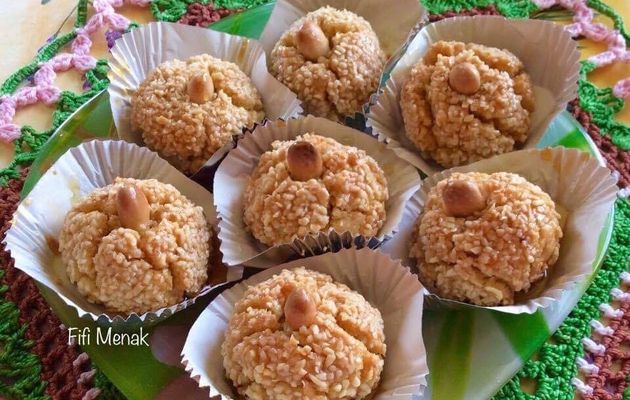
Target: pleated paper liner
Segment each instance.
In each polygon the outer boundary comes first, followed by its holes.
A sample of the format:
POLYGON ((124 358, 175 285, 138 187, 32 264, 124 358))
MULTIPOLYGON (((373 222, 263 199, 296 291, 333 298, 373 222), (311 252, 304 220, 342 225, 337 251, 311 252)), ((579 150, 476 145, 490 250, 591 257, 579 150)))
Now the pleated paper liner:
POLYGON ((225 159, 220 165, 214 177, 214 198, 219 217, 219 235, 224 262, 228 265, 246 264, 252 266, 265 268, 286 260, 291 256, 304 256, 317 254, 350 246, 375 248, 394 235, 400 222, 406 201, 420 188, 420 179, 416 170, 375 138, 327 119, 308 116, 286 121, 277 121, 257 126, 253 132, 245 134, 238 142, 236 148, 229 152, 225 159), (277 140, 292 140, 305 133, 312 133, 332 138, 341 143, 359 148, 375 159, 384 172, 388 182, 389 198, 386 204, 386 221, 375 237, 364 237, 353 235, 347 232, 327 232, 296 239, 292 242, 278 246, 268 247, 257 240, 247 231, 243 217, 244 208, 243 196, 249 177, 256 166, 261 155, 271 149, 271 144, 277 140))
POLYGON ((183 363, 186 369, 202 388, 209 388, 210 396, 219 396, 223 399, 239 398, 226 377, 221 354, 221 346, 235 303, 240 300, 248 287, 259 283, 286 269, 301 267, 331 275, 334 281, 347 285, 351 289, 363 295, 369 303, 380 311, 383 317, 387 350, 380 382, 372 399, 411 399, 422 394, 427 383, 428 367, 422 335, 423 290, 415 275, 400 264, 381 252, 365 249, 346 249, 279 265, 261 272, 225 291, 211 302, 201 314, 191 329, 182 352, 183 363))
POLYGON ((417 23, 426 19, 428 15, 418 0, 402 0, 386 3, 387 12, 383 10, 384 4, 378 0, 277 0, 268 22, 259 39, 268 57, 284 32, 288 30, 293 23, 310 12, 326 6, 330 6, 337 9, 350 11, 362 17, 368 21, 378 37, 381 47, 388 58, 394 54, 408 39, 417 23))
MULTIPOLYGON (((151 71, 161 63, 175 59, 184 60, 199 54, 208 54, 217 58, 235 63, 251 80, 261 94, 266 118, 273 119, 284 119, 299 115, 302 111, 301 104, 296 95, 272 76, 267 70, 265 51, 257 41, 208 29, 167 22, 155 22, 135 29, 125 34, 117 41, 111 51, 112 55, 109 77, 111 82, 108 88, 114 122, 119 136, 123 140, 140 145, 144 145, 141 132, 132 129, 130 118, 131 110, 131 96, 151 71)), ((221 157, 230 149, 229 145, 218 150, 207 164, 220 162, 221 157)))
POLYGON ((580 58, 576 43, 561 25, 546 21, 534 20, 509 20, 502 17, 490 16, 474 16, 449 18, 426 26, 409 44, 407 50, 392 70, 389 80, 379 88, 379 93, 372 98, 367 117, 367 125, 401 157, 408 161, 428 175, 444 169, 427 156, 422 154, 407 137, 400 107, 400 92, 410 73, 411 69, 424 55, 433 43, 441 40, 480 44, 509 50, 521 60, 534 85, 535 110, 531 117, 531 125, 528 138, 523 148, 534 148, 551 122, 577 95, 577 81, 579 76, 580 58))
POLYGON ((75 309, 78 315, 104 324, 121 328, 131 328, 155 323, 191 305, 200 297, 214 289, 242 277, 242 268, 228 269, 225 282, 212 285, 209 281, 195 297, 187 298, 180 303, 151 312, 140 314, 132 313, 128 315, 108 312, 103 305, 90 303, 70 281, 59 256, 49 245, 49 240, 58 238, 65 216, 75 202, 97 189, 114 182, 116 177, 128 177, 140 179, 155 178, 161 182, 171 184, 196 205, 201 206, 210 225, 215 227, 217 222, 211 194, 148 149, 122 141, 90 141, 73 148, 60 157, 42 177, 30 193, 22 202, 14 215, 14 223, 6 235, 5 244, 15 260, 15 266, 59 295, 65 303, 75 309))
POLYGON ((617 192, 616 181, 609 170, 600 164, 598 160, 579 150, 558 147, 554 148, 523 150, 497 156, 465 166, 442 171, 424 180, 422 187, 407 204, 399 233, 382 249, 417 271, 415 260, 409 258, 409 251, 416 222, 421 213, 427 196, 432 187, 455 172, 513 172, 537 185, 553 199, 559 212, 563 218, 563 237, 560 243, 560 256, 556 263, 548 269, 546 277, 535 284, 526 293, 517 293, 516 304, 508 306, 484 307, 447 299, 432 294, 427 286, 427 304, 431 306, 454 308, 483 308, 511 314, 533 313, 540 308, 546 308, 559 299, 563 293, 589 277, 594 271, 594 264, 598 251, 599 238, 609 214, 612 213, 617 192))

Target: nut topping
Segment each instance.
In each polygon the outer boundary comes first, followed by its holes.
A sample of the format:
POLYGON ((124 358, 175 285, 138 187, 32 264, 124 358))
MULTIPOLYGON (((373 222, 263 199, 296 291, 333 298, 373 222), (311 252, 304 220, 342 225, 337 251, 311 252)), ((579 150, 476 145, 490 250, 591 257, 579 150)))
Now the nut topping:
POLYGON ((323 172, 323 162, 319 151, 311 143, 304 141, 299 141, 289 146, 287 153, 287 162, 289 174, 293 180, 302 181, 308 181, 309 179, 318 178, 323 172))
POLYGON ((329 53, 330 49, 329 41, 320 27, 315 23, 309 20, 307 20, 298 31, 296 37, 297 50, 307 59, 311 61, 316 61, 319 57, 324 56, 329 53))
POLYGON ((150 221, 150 207, 144 192, 135 186, 123 186, 118 190, 116 200, 117 212, 122 226, 129 229, 140 230, 150 221))
POLYGON ((473 64, 466 62, 453 66, 449 74, 449 84, 452 89, 462 94, 469 95, 476 93, 479 89, 481 84, 481 80, 479 72, 473 64))
POLYGON ((312 298, 305 289, 299 288, 293 290, 288 296, 284 306, 284 313, 286 322, 293 330, 297 330, 302 326, 308 326, 314 322, 316 313, 316 308, 312 298))
POLYGON ((214 85, 209 73, 205 72, 200 73, 196 74, 189 80, 187 89, 190 100, 195 103, 200 104, 211 100, 214 94, 214 85))
POLYGON ((466 217, 484 209, 486 205, 486 200, 484 196, 476 183, 464 180, 454 180, 447 183, 442 192, 442 199, 446 214, 455 217, 466 217))

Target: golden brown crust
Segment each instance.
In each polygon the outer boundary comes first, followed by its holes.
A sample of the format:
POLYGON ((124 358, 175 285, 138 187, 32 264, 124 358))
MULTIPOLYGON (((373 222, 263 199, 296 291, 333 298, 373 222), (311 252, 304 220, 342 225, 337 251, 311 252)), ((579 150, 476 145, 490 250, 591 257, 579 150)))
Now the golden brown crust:
POLYGON ((333 282, 331 276, 301 268, 286 270, 259 284, 250 287, 236 304, 222 346, 223 364, 229 377, 241 395, 253 400, 302 398, 317 399, 365 399, 377 385, 383 368, 386 351, 383 320, 378 309, 371 306, 360 294, 350 290, 347 286, 333 282), (311 324, 303 325, 296 329, 291 328, 284 319, 284 309, 287 299, 297 288, 307 291, 316 307, 316 313, 311 324))
POLYGON ((303 102, 307 113, 336 120, 355 113, 369 100, 369 96, 377 89, 385 58, 376 35, 367 21, 359 16, 346 10, 337 10, 331 7, 324 7, 308 14, 291 25, 275 46, 270 57, 271 71, 278 79, 296 93, 303 102), (299 51, 297 40, 301 27, 308 21, 319 27, 328 40, 331 49, 324 55, 313 61, 299 51))
POLYGON ((147 76, 131 99, 131 122, 134 129, 140 130, 147 146, 172 162, 185 173, 194 173, 220 148, 234 135, 241 133, 243 127, 248 126, 263 119, 264 115, 261 95, 248 77, 233 63, 220 60, 205 54, 192 57, 186 61, 174 60, 161 64, 147 76), (193 79, 203 84, 201 77, 211 77, 212 89, 210 92, 208 81, 204 87, 190 84, 193 79))
POLYGON ((423 213, 417 220, 409 256, 417 260, 421 280, 436 293, 442 297, 488 306, 513 304, 515 292, 528 290, 531 284, 543 277, 546 270, 555 263, 558 257, 561 237, 560 217, 551 198, 539 188, 518 175, 509 173, 495 173, 490 175, 481 173, 453 173, 450 177, 440 182, 430 190, 423 213), (446 214, 443 201, 443 190, 452 182, 458 180, 474 181, 486 198, 485 207, 467 217, 454 217, 446 214))
POLYGON ((173 186, 153 180, 137 180, 129 178, 117 178, 114 184, 96 190, 75 204, 66 216, 59 238, 59 248, 69 279, 90 302, 104 305, 108 310, 126 313, 143 313, 178 303, 187 295, 195 295, 207 281, 207 268, 210 249, 210 231, 201 207, 195 206, 173 186), (145 194, 150 207, 150 220, 140 231, 122 227, 117 211, 117 196, 119 189, 130 185, 135 186, 145 194))
POLYGON ((530 123, 530 115, 534 108, 534 100, 531 80, 523 70, 523 64, 512 54, 506 51, 475 44, 439 41, 434 44, 425 55, 411 70, 409 77, 402 87, 400 104, 407 137, 425 155, 431 158, 445 168, 465 164, 495 155, 511 151, 518 145, 526 141, 530 123), (453 79, 452 73, 463 65, 475 69, 476 74, 467 74, 466 78, 475 79, 478 73, 481 85, 458 90, 448 83, 453 79))
POLYGON ((252 173, 244 194, 244 220, 247 228, 261 242, 271 246, 290 242, 297 237, 301 238, 309 234, 328 231, 332 229, 340 233, 348 231, 356 235, 375 236, 383 224, 386 216, 385 203, 389 197, 387 183, 384 173, 375 161, 362 150, 341 144, 332 139, 312 134, 307 134, 290 141, 277 141, 272 144, 272 150, 265 152, 260 158, 257 166, 252 173), (317 148, 323 163, 323 173, 318 178, 305 181, 294 180, 290 177, 287 162, 287 152, 289 147, 299 141, 307 141, 317 148))

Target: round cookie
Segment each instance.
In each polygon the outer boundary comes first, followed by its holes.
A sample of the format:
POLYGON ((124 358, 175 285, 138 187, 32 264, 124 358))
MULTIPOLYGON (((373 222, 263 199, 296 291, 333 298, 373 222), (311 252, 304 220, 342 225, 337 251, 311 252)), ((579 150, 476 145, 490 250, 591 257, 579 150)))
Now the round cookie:
POLYGON ((441 181, 429 191, 424 209, 415 226, 410 252, 410 257, 416 260, 422 282, 434 293, 445 298, 486 306, 513 305, 515 293, 527 291, 533 283, 542 278, 546 272, 558 259, 562 233, 559 214, 552 199, 538 187, 516 174, 500 172, 488 175, 483 173, 454 173, 448 178, 441 181))
POLYGON ((383 225, 386 215, 385 204, 389 196, 386 178, 376 161, 362 150, 341 144, 332 139, 309 133, 289 141, 277 141, 272 144, 272 149, 263 154, 250 177, 244 193, 244 220, 246 227, 256 239, 269 246, 287 243, 298 237, 334 230, 340 233, 348 231, 355 235, 376 236, 383 225))
POLYGON ((104 305, 109 311, 125 313, 142 313, 177 304, 186 296, 193 296, 201 289, 207 280, 211 233, 201 207, 196 206, 172 186, 153 179, 139 180, 128 178, 117 178, 113 184, 97 189, 75 204, 66 216, 59 237, 59 251, 69 279, 89 302, 104 305))
POLYGON ((131 98, 131 121, 133 129, 141 131, 143 139, 147 146, 167 159, 185 173, 191 174, 197 171, 214 153, 231 139, 232 135, 241 133, 243 127, 250 126, 264 118, 263 106, 261 96, 249 77, 235 64, 205 54, 192 57, 185 61, 173 60, 161 64, 148 75, 131 98))
POLYGON ((367 399, 378 384, 383 367, 386 350, 383 319, 378 309, 374 308, 358 293, 351 290, 345 285, 333 282, 331 276, 301 268, 285 270, 269 279, 247 289, 243 297, 236 304, 226 332, 222 348, 223 364, 228 377, 241 395, 250 400, 302 398, 319 399, 367 399))
POLYGON ((520 60, 508 51, 470 43, 440 41, 433 44, 426 54, 412 69, 401 90, 400 106, 407 136, 420 152, 446 168, 470 163, 475 161, 511 151, 527 140, 531 116, 535 106, 532 83, 520 60))
POLYGON ((370 96, 377 88, 384 65, 385 57, 376 35, 368 22, 361 17, 347 10, 340 10, 327 6, 310 13, 293 23, 275 45, 270 58, 271 71, 273 75, 298 95, 299 99, 303 101, 306 113, 335 120, 343 120, 343 116, 355 114, 368 101, 370 96))

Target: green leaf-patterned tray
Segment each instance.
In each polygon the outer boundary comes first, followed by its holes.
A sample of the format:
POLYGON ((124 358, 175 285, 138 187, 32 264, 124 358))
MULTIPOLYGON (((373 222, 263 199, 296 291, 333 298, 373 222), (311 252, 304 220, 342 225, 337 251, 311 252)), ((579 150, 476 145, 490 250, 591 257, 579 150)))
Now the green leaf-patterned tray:
MULTIPOLYGON (((551 307, 531 315, 508 315, 491 311, 465 310, 425 310, 423 335, 428 352, 430 372, 430 386, 423 398, 454 400, 488 398, 506 382, 558 327, 574 306, 590 282, 584 282, 551 307)), ((89 328, 90 344, 83 343, 82 348, 129 400, 197 398, 195 385, 177 365, 178 355, 188 328, 211 299, 213 293, 190 308, 147 330, 151 346, 109 346, 96 343, 97 325, 90 321, 79 319, 75 311, 64 304, 52 291, 40 286, 44 296, 66 327, 89 328)), ((44 172, 68 149, 86 140, 114 137, 114 127, 107 93, 103 92, 82 107, 62 125, 47 143, 34 163, 23 190, 23 196, 30 191, 44 172)), ((603 162, 595 145, 569 113, 563 112, 554 120, 538 147, 561 146, 577 148, 594 155, 603 162)), ((268 4, 222 20, 212 26, 213 29, 254 38, 259 36, 271 13, 272 5, 268 4)), ((599 268, 612 232, 612 214, 600 236, 598 256, 592 270, 599 268)))

